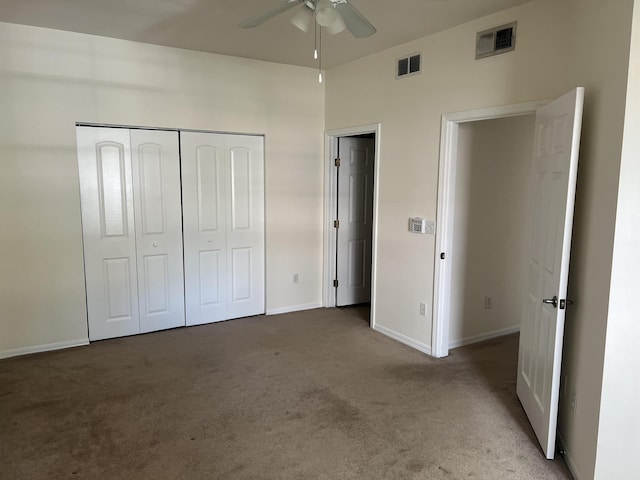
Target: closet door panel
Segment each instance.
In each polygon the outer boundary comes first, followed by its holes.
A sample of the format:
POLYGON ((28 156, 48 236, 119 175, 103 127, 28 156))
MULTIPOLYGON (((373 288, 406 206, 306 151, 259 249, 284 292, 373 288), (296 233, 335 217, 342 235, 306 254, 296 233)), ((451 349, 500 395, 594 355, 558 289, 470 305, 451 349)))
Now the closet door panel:
POLYGON ((140 330, 137 285, 137 272, 132 169, 129 131, 125 129, 109 128, 77 127, 78 156, 83 236, 89 333, 90 341, 136 334, 140 330))
POLYGON ((230 201, 227 218, 227 237, 228 253, 231 263, 227 277, 228 287, 231 293, 229 300, 228 313, 229 319, 265 313, 264 228, 264 157, 263 136, 226 135, 225 140, 225 148, 230 172, 228 180, 231 186, 230 201))
POLYGON ((223 293, 225 289, 221 281, 225 274, 224 269, 220 267, 225 264, 224 251, 218 250, 209 250, 199 252, 198 267, 199 276, 198 281, 199 305, 203 307, 213 307, 222 305, 225 301, 223 293))
MULTIPOLYGON (((171 296, 170 260, 168 255, 162 254, 160 255, 147 255, 142 258, 143 268, 142 267, 143 275, 139 282, 145 286, 141 290, 144 294, 144 299, 139 303, 145 307, 143 311, 146 317, 147 321, 152 321, 160 315, 170 313, 172 305, 171 296)), ((184 325, 184 321, 183 323, 172 324, 166 328, 184 325)), ((151 328, 147 325, 146 331, 156 330, 161 328, 151 328)), ((177 305, 177 307, 182 307, 182 305, 177 305)), ((156 324, 157 327, 161 326, 156 324)))
POLYGON ((229 152, 230 161, 231 183, 231 231, 251 230, 252 211, 251 213, 253 188, 252 181, 252 151, 246 148, 233 147, 229 152))
POLYGON ((222 135, 206 133, 188 132, 181 132, 181 146, 183 191, 184 255, 186 314, 187 325, 195 325, 228 319, 227 312, 227 256, 226 221, 227 197, 229 188, 225 179, 228 174, 225 162, 224 140, 222 135))
POLYGON ((138 283, 140 314, 140 332, 147 332, 177 327, 185 325, 182 243, 182 225, 179 145, 177 132, 154 130, 131 130, 131 142, 136 222, 138 283))
POLYGON ((231 279, 232 289, 231 302, 235 304, 245 301, 251 300, 252 296, 252 284, 251 279, 252 265, 252 248, 233 248, 231 251, 231 279))

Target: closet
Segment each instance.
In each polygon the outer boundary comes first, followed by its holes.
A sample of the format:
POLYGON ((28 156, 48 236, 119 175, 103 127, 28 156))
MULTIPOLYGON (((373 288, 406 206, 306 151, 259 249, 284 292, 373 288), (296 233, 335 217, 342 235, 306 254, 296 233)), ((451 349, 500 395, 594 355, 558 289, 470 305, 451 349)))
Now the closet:
POLYGON ((265 312, 264 289, 264 216, 263 137, 239 135, 229 135, 195 132, 181 132, 183 202, 185 286, 187 326, 259 314, 265 312))
POLYGON ((101 127, 77 126, 77 135, 89 335, 91 341, 264 313, 264 222, 263 137, 255 136, 101 127))

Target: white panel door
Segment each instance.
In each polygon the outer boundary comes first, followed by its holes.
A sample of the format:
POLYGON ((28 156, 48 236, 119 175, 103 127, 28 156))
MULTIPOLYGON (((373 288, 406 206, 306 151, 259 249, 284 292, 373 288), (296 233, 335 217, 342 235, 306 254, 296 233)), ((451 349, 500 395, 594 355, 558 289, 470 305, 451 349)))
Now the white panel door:
POLYGON ((584 92, 584 88, 578 88, 539 110, 536 116, 536 129, 534 151, 535 194, 533 206, 528 262, 528 288, 521 327, 517 382, 517 393, 547 458, 554 458, 562 349, 564 328, 570 250, 584 92))
POLYGON ((129 130, 124 129, 77 127, 77 135, 86 283, 89 332, 90 341, 135 334, 140 332, 137 286, 136 250, 134 219, 134 202, 129 130))
POLYGON ((338 283, 336 290, 336 306, 343 306, 370 302, 371 286, 373 199, 374 175, 374 140, 365 138, 345 137, 339 139, 338 153, 340 160, 338 171, 338 207, 337 218, 339 222, 337 233, 337 249, 336 276, 338 283))
POLYGON ((184 223, 186 319, 188 326, 265 313, 264 249, 264 156, 263 137, 191 132, 181 132, 181 143, 184 223))
POLYGON ((186 325, 198 325, 227 319, 227 259, 226 218, 228 186, 226 179, 228 174, 225 159, 224 136, 218 134, 191 132, 181 132, 180 136, 182 161, 184 250, 186 325))
POLYGON ((227 270, 228 318, 237 318, 265 313, 265 278, 264 237, 265 227, 264 204, 264 157, 263 136, 225 135, 225 162, 228 174, 227 214, 226 218, 228 255, 227 270))
POLYGON ((177 327, 185 325, 181 203, 180 186, 180 164, 178 132, 155 130, 131 130, 131 144, 136 233, 136 243, 140 321, 140 332, 147 332, 177 327))

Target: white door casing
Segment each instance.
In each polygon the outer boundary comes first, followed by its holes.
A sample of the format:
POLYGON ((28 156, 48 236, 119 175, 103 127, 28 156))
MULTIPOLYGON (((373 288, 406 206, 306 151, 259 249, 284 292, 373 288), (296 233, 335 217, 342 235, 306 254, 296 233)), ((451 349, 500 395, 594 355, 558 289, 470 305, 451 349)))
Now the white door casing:
POLYGON ((89 333, 90 341, 135 334, 140 332, 137 286, 137 271, 132 170, 129 131, 125 129, 107 128, 77 127, 77 134, 81 203, 89 333))
POLYGON ((265 309, 264 234, 264 156, 263 137, 192 132, 181 132, 181 138, 185 257, 185 296, 187 325, 196 325, 263 313, 265 309))
POLYGON ((584 93, 584 89, 580 87, 539 109, 536 115, 536 127, 533 157, 534 193, 528 264, 528 289, 523 310, 520 338, 517 381, 517 393, 546 456, 551 460, 554 456, 565 314, 570 252, 584 93))
POLYGON ((537 117, 535 136, 535 186, 536 192, 531 239, 531 256, 529 263, 529 288, 521 326, 517 392, 546 456, 552 459, 554 455, 563 336, 570 249, 584 89, 579 88, 553 102, 544 101, 447 114, 442 117, 441 155, 438 195, 438 227, 436 241, 436 263, 434 289, 434 316, 432 336, 432 350, 435 357, 445 357, 448 353, 448 314, 450 306, 451 272, 451 258, 447 254, 451 249, 454 209, 457 145, 457 131, 460 123, 536 113, 537 117), (552 300, 554 296, 558 299, 557 309, 541 300, 552 300))
POLYGON ((449 321, 454 281, 452 269, 453 265, 452 258, 454 229, 456 212, 455 208, 459 125, 464 123, 533 114, 550 101, 538 101, 527 103, 445 114, 442 118, 441 131, 440 160, 438 184, 437 218, 433 304, 433 318, 431 342, 431 354, 437 358, 446 357, 449 352, 449 321))
POLYGON ((181 195, 178 133, 174 131, 150 130, 141 130, 135 129, 130 131, 132 163, 138 281, 138 297, 140 316, 140 329, 142 333, 171 328, 185 326, 181 195))
POLYGON ((338 283, 336 290, 336 307, 371 302, 372 241, 375 140, 367 138, 343 137, 338 140, 338 155, 341 164, 337 168, 337 218, 339 225, 337 232, 337 241, 336 276, 338 283))

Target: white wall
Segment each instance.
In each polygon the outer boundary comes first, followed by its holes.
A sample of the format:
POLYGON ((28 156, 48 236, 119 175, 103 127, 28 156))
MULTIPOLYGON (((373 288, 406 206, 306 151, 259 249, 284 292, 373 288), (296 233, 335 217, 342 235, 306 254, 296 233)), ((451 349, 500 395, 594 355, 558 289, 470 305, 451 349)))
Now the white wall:
MULTIPOLYGON (((569 83, 585 86, 585 104, 577 190, 569 284, 569 295, 576 304, 567 310, 563 364, 563 379, 566 384, 561 390, 559 424, 560 435, 569 453, 568 461, 578 477, 584 480, 594 478, 596 453, 601 444, 598 440, 601 397, 604 393, 602 385, 605 339, 608 335, 607 317, 611 318, 609 293, 611 286, 614 230, 616 226, 616 210, 628 75, 629 49, 633 0, 618 0, 611 2, 596 0, 571 0, 566 4, 573 11, 567 28, 571 43, 563 75, 569 83), (571 407, 571 397, 575 394, 576 401, 575 412, 571 407)), ((621 436, 615 443, 622 445, 628 440, 621 436)))
POLYGON ((453 249, 449 255, 452 265, 451 311, 449 317, 450 343, 455 346, 494 334, 519 328, 523 293, 526 288, 526 259, 529 222, 531 170, 535 116, 527 115, 509 118, 463 123, 459 126, 456 171, 455 219, 453 237, 453 249), (492 297, 491 309, 485 308, 485 296, 492 297))
POLYGON ((640 474, 640 383, 637 379, 637 373, 640 369, 640 357, 638 353, 638 340, 640 336, 640 310, 638 302, 640 295, 640 183, 640 6, 636 1, 634 9, 624 129, 617 204, 610 294, 601 401, 595 478, 599 480, 616 479, 636 479, 640 474))
POLYGON ((321 303, 322 251, 322 162, 324 119, 324 88, 317 83, 317 73, 311 69, 274 64, 59 31, 0 23, 0 225, 0 355, 18 353, 43 345, 74 343, 87 337, 75 128, 75 122, 88 122, 266 134, 266 215, 267 309, 275 309, 321 303), (292 273, 300 274, 300 283, 293 286, 292 273))

